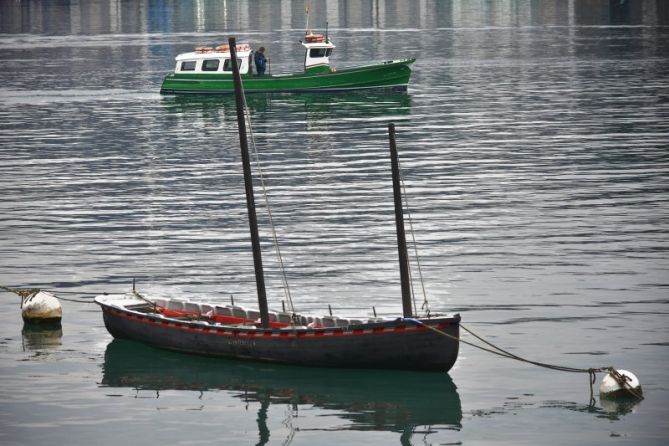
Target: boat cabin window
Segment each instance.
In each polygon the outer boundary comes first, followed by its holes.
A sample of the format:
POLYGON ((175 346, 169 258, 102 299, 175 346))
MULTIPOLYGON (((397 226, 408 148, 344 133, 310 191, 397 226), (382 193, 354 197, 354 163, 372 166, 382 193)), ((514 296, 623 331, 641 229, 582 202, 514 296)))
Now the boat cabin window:
POLYGON ((193 71, 195 70, 196 62, 197 61, 183 61, 181 64, 180 71, 193 71))
POLYGON ((220 63, 220 59, 207 59, 203 61, 202 66, 202 71, 217 71, 220 63))
MULTIPOLYGON (((232 71, 232 66, 231 59, 226 59, 224 60, 223 71, 232 71)), ((241 68, 242 64, 242 60, 243 59, 239 58, 237 60, 237 66, 241 68)))
POLYGON ((312 48, 309 53, 309 57, 314 58, 324 57, 328 57, 330 56, 332 52, 332 48, 312 48))

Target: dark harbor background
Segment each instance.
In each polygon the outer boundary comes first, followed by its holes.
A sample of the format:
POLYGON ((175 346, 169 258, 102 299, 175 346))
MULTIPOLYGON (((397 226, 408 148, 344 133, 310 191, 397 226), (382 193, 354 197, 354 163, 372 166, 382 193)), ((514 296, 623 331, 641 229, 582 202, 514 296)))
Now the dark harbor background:
MULTIPOLYGON (((647 397, 637 405, 616 405, 598 400, 590 407, 588 376, 557 373, 490 356, 465 345, 451 375, 305 369, 182 356, 110 338, 97 306, 65 301, 62 328, 40 331, 23 327, 16 297, 0 294, 0 444, 66 444, 416 444, 666 444, 668 436, 669 297, 669 5, 662 0, 626 1, 338 1, 312 0, 310 25, 323 29, 327 20, 337 66, 417 56, 408 94, 249 96, 248 103, 296 308, 326 313, 328 304, 344 315, 397 314, 401 311, 386 131, 387 122, 394 122, 431 311, 461 312, 463 324, 515 353, 535 360, 579 367, 617 366, 637 373, 647 397)), ((0 286, 49 288, 65 292, 129 291, 134 277, 141 292, 203 301, 254 303, 253 271, 246 223, 233 98, 162 98, 157 92, 177 53, 225 41, 229 35, 268 49, 272 74, 300 70, 303 54, 298 42, 305 28, 304 1, 2 1, 0 10, 0 286)), ((260 212, 271 306, 279 308, 283 295, 264 215, 260 212)))

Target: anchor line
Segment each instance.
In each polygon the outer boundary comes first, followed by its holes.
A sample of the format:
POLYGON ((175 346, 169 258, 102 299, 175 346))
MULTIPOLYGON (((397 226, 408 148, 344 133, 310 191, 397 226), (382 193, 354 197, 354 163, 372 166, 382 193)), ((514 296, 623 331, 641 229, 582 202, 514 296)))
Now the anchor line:
POLYGON ((0 289, 13 293, 17 295, 22 298, 25 298, 40 291, 40 289, 38 288, 19 288, 15 289, 5 286, 0 286, 0 289))
POLYGON ((65 298, 61 296, 54 294, 54 298, 55 297, 60 300, 65 301, 78 303, 89 304, 94 304, 95 302, 91 300, 80 300, 65 298))
MULTIPOLYGON (((71 294, 77 294, 81 295, 86 294, 90 294, 95 295, 95 293, 86 293, 74 292, 58 291, 46 289, 34 288, 18 288, 14 289, 6 286, 0 286, 2 290, 13 293, 17 295, 22 298, 25 298, 37 293, 40 291, 44 291, 52 293, 56 298, 60 300, 78 303, 84 303, 88 304, 94 302, 90 300, 81 300, 65 298, 57 295, 66 293, 71 294)), ((96 293, 99 294, 107 294, 105 293, 96 293)))
POLYGON ((596 380, 596 373, 608 372, 616 380, 622 389, 624 389, 634 397, 640 400, 644 397, 628 383, 628 378, 622 375, 612 366, 608 366, 596 368, 578 368, 539 362, 524 358, 509 352, 495 345, 476 334, 471 330, 460 324, 462 329, 490 347, 491 348, 484 347, 460 338, 423 323, 419 320, 412 318, 403 318, 401 319, 429 329, 441 335, 456 341, 499 356, 557 371, 576 373, 589 373, 591 404, 593 400, 593 386, 596 380))
POLYGON ((94 298, 95 296, 103 294, 108 294, 104 292, 87 292, 67 291, 57 290, 45 289, 41 289, 44 291, 61 294, 65 294, 80 295, 82 299, 83 298, 94 298), (86 297, 86 295, 88 295, 91 297, 86 297))

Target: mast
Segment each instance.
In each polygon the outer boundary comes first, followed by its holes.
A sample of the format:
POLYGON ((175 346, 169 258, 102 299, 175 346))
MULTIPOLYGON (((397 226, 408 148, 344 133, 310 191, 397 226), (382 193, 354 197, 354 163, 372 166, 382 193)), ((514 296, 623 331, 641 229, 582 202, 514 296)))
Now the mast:
POLYGON ((258 298, 258 302, 262 328, 269 328, 269 319, 261 252, 254 198, 252 174, 251 171, 244 112, 244 94, 241 82, 241 78, 237 64, 236 45, 236 41, 234 37, 229 37, 229 43, 234 83, 237 117, 243 168, 250 233, 251 237, 256 281, 258 298))
POLYGON ((396 227, 397 234, 402 296, 403 316, 408 318, 412 317, 411 288, 408 265, 408 257, 404 227, 402 197, 400 185, 400 177, 398 157, 395 138, 395 128, 393 122, 388 125, 389 136, 394 200, 396 227))

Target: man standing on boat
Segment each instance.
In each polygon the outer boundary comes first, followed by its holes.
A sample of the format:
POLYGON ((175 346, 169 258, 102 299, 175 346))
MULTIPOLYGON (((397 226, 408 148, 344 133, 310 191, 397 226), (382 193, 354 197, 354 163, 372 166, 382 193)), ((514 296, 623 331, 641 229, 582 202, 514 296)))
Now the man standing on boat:
POLYGON ((264 47, 260 47, 255 53, 254 59, 255 61, 257 76, 263 76, 265 72, 266 66, 266 59, 264 53, 265 49, 264 47))

